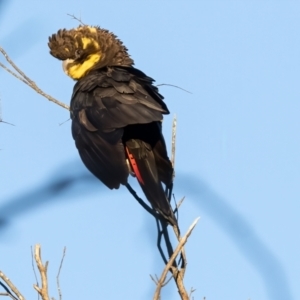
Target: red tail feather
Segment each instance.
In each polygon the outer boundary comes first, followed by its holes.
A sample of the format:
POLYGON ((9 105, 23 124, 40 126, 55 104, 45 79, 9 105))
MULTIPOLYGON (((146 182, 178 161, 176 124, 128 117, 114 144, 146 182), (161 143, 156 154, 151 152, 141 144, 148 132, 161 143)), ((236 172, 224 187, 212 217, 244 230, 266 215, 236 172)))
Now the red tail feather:
POLYGON ((130 164, 139 182, 139 183, 144 185, 144 182, 142 178, 137 165, 135 159, 131 153, 129 151, 127 147, 126 146, 126 150, 130 164))

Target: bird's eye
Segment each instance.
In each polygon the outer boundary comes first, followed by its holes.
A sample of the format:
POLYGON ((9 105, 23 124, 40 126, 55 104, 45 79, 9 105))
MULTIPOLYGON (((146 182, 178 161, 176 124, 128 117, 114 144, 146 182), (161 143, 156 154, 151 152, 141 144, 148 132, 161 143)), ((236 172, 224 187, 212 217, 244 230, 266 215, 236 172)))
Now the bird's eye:
POLYGON ((75 51, 75 55, 76 59, 80 57, 82 54, 82 50, 80 49, 76 49, 75 51))

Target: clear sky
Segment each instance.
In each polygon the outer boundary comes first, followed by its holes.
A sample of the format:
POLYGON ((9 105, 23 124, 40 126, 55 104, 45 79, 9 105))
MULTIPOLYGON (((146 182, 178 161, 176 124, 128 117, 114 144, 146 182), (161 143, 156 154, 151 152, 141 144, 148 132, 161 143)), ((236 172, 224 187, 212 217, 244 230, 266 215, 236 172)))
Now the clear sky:
MULTIPOLYGON (((159 88, 171 112, 164 120, 164 131, 167 142, 170 146, 172 115, 176 112, 178 120, 175 193, 177 200, 186 195, 178 218, 184 232, 196 217, 202 217, 186 246, 188 261, 185 283, 187 288, 195 287, 194 299, 217 300, 221 299, 242 300, 252 299, 285 300, 300 299, 300 241, 299 237, 300 183, 299 91, 300 69, 300 1, 128 1, 53 0, 49 1, 0 1, 0 44, 17 64, 46 92, 68 104, 74 82, 62 72, 61 63, 49 55, 47 37, 61 28, 77 27, 78 23, 66 14, 74 14, 90 25, 99 25, 114 32, 125 43, 137 67, 156 80, 157 84, 166 83, 177 85, 192 92, 192 95, 168 86, 159 88)), ((155 287, 148 274, 161 274, 163 264, 156 247, 156 229, 154 220, 135 201, 124 187, 112 192, 89 174, 82 165, 70 133, 70 121, 60 125, 69 118, 68 111, 51 103, 0 68, 0 91, 2 119, 16 126, 0 123, 0 267, 29 299, 36 297, 32 285, 35 281, 31 265, 30 246, 41 242, 43 259, 50 261, 49 270, 50 294, 58 299, 55 279, 64 245, 67 252, 61 276, 61 287, 64 299, 151 299, 155 287)), ((178 299, 175 284, 171 283, 163 290, 162 299, 178 299)))

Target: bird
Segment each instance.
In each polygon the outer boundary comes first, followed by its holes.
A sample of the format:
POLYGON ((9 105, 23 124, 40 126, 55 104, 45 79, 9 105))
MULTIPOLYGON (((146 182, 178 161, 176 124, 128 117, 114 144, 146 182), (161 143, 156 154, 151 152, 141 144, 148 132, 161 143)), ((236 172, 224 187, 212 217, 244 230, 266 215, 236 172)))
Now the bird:
POLYGON ((109 189, 117 189, 122 185, 127 185, 129 173, 136 177, 146 197, 156 212, 170 225, 177 225, 177 220, 165 192, 163 185, 168 188, 172 185, 174 169, 167 153, 167 148, 162 132, 162 125, 163 115, 170 113, 157 88, 154 84, 154 80, 138 69, 134 67, 134 63, 122 41, 113 33, 98 26, 79 25, 76 29, 61 29, 49 37, 50 54, 62 62, 64 72, 76 82, 74 86, 70 105, 71 127, 72 135, 82 161, 89 171, 105 184, 109 189))

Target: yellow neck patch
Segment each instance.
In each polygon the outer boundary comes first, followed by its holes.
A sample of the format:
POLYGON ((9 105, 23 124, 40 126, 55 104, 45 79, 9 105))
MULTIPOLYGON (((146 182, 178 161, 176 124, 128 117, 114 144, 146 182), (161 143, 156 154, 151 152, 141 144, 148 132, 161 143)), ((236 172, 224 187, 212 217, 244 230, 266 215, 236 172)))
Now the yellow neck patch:
POLYGON ((100 48, 99 45, 94 39, 90 38, 82 37, 84 38, 81 38, 83 45, 83 49, 87 49, 89 47, 87 46, 93 45, 94 48, 98 49, 100 48))
POLYGON ((97 54, 92 54, 88 56, 86 60, 81 64, 80 63, 76 64, 73 65, 68 68, 68 66, 66 71, 67 75, 76 80, 80 79, 99 61, 101 57, 100 53, 95 53, 97 54))

